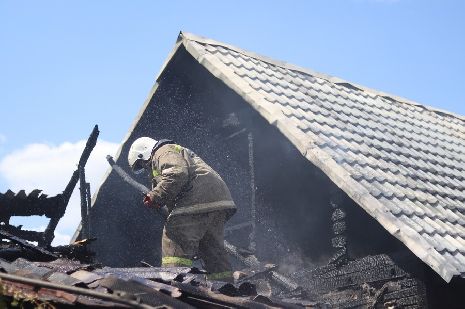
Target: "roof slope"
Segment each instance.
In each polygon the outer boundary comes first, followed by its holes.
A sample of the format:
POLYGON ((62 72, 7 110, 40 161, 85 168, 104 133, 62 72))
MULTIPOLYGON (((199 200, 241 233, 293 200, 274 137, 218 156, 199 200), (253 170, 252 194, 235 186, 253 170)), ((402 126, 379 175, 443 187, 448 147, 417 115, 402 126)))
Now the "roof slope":
POLYGON ((183 45, 194 58, 214 75, 239 94, 268 121, 279 128, 282 132, 302 153, 306 158, 326 173, 332 180, 386 229, 405 244, 411 251, 436 271, 444 280, 450 281, 453 275, 465 275, 465 118, 421 105, 411 101, 372 90, 332 77, 266 58, 226 44, 181 32, 173 55, 179 46, 183 45))

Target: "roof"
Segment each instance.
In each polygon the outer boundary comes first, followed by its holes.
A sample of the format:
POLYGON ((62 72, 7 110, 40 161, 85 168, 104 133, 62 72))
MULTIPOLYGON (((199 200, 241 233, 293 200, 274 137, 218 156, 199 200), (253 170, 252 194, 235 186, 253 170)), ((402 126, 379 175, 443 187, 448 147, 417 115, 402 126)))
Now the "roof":
POLYGON ((298 298, 290 299, 280 299, 257 294, 256 285, 248 281, 243 281, 234 285, 230 283, 207 280, 204 272, 195 268, 179 267, 170 267, 102 268, 98 265, 82 264, 77 261, 65 259, 59 259, 49 262, 33 262, 19 257, 16 261, 10 262, 0 259, 0 276, 2 291, 2 304, 12 304, 19 303, 27 307, 28 303, 38 307, 64 307, 107 308, 111 307, 120 308, 212 308, 226 307, 231 308, 318 308, 323 307, 318 303, 298 298))
POLYGON ((310 161, 324 172, 339 187, 389 232, 405 244, 411 251, 440 275, 448 283, 455 274, 465 276, 465 117, 425 106, 409 100, 370 89, 339 79, 255 54, 227 44, 181 32, 174 50, 165 63, 160 74, 181 45, 202 65, 236 92, 271 124, 277 127, 299 150, 310 161))

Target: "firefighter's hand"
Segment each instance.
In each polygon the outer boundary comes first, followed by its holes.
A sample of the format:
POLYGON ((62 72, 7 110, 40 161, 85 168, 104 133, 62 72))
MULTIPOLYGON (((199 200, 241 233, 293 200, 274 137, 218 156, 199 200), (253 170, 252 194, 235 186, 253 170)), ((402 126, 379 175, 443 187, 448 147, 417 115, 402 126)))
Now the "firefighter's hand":
POLYGON ((152 207, 153 206, 153 202, 149 194, 145 194, 147 195, 144 195, 143 201, 144 205, 148 207, 152 207))
POLYGON ((159 206, 158 205, 154 205, 153 201, 149 194, 145 194, 147 195, 144 195, 143 202, 145 206, 150 207, 154 207, 159 208, 159 206))

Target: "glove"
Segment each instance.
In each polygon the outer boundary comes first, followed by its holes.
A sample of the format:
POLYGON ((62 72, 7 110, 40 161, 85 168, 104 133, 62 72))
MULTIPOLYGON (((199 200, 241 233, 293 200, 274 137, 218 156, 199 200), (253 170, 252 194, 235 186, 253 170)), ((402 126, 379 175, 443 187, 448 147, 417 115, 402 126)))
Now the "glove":
POLYGON ((154 205, 152 200, 149 194, 145 194, 147 195, 144 195, 143 202, 145 206, 150 207, 154 207, 159 208, 159 206, 158 205, 154 205))

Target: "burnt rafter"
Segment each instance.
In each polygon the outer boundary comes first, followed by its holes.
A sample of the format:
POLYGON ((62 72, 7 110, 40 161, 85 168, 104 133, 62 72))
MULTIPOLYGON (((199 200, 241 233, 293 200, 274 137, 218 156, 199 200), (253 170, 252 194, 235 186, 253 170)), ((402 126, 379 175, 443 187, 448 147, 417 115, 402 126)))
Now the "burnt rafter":
POLYGON ((45 194, 41 194, 41 190, 36 189, 32 191, 27 195, 23 189, 17 193, 15 193, 9 189, 6 193, 0 193, 0 220, 6 223, 8 222, 10 217, 15 216, 30 216, 35 215, 40 216, 44 216, 51 218, 61 215, 64 211, 66 207, 63 202, 64 202, 62 194, 59 194, 53 197, 49 197, 45 194))
POLYGON ((9 233, 26 240, 31 241, 35 241, 40 242, 43 238, 43 232, 24 230, 23 231, 22 226, 5 225, 1 225, 0 227, 0 231, 4 231, 9 233))

